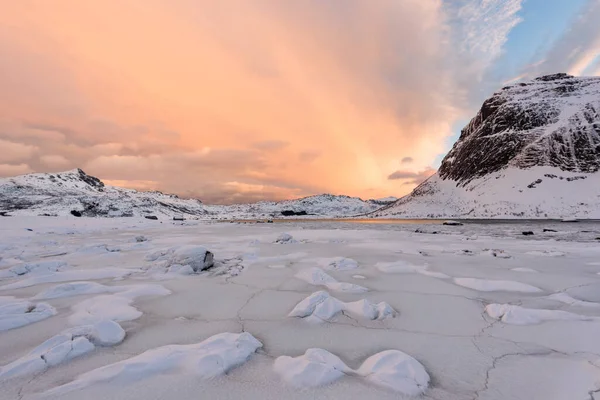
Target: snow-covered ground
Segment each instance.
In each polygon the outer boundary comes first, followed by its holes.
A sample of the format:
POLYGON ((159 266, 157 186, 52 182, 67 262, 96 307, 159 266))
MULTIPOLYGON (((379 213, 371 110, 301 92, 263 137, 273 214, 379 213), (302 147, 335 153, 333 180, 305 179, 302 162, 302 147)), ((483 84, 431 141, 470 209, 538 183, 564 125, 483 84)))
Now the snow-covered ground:
POLYGON ((433 221, 411 224, 312 222, 257 224, 155 221, 140 218, 0 217, 0 399, 291 399, 388 399, 417 398, 458 400, 525 399, 600 399, 600 249, 600 223, 467 223, 462 226, 443 226, 433 221), (200 271, 211 263, 207 250, 214 254, 214 267, 200 271))

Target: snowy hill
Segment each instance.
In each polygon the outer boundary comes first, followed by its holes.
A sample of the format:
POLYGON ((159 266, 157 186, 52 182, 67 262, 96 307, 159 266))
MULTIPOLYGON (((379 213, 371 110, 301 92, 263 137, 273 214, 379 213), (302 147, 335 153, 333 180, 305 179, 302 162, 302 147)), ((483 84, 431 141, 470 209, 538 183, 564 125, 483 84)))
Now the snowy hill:
POLYGON ((289 216, 296 216, 300 217, 309 216, 315 216, 328 218, 356 216, 374 211, 391 202, 376 200, 371 200, 365 201, 359 198, 340 195, 322 194, 299 199, 276 202, 259 202, 251 204, 242 204, 227 206, 207 206, 216 213, 220 213, 238 218, 252 218, 281 217, 285 212, 289 216))
POLYGON ((208 213, 202 203, 198 200, 181 199, 174 195, 169 195, 158 192, 140 192, 133 190, 115 187, 107 186, 97 178, 90 176, 80 169, 59 173, 40 173, 0 179, 0 210, 16 215, 68 215, 73 210, 78 211, 84 216, 103 216, 112 217, 129 216, 185 214, 190 215, 204 215, 208 213))
POLYGON ((371 215, 378 217, 503 218, 600 218, 600 77, 576 78, 562 73, 538 78, 532 81, 507 86, 484 102, 480 111, 462 131, 460 137, 443 161, 437 173, 417 187, 411 194, 371 215))
POLYGON ((130 189, 108 186, 98 179, 85 173, 80 169, 59 173, 40 173, 0 179, 0 211, 15 215, 69 215, 73 211, 84 216, 98 217, 157 216, 195 216, 203 218, 231 219, 276 218, 286 216, 304 216, 337 217, 352 216, 371 212, 388 203, 376 200, 364 201, 358 198, 324 194, 293 200, 278 202, 263 202, 227 206, 217 205, 206 205, 195 199, 183 199, 176 196, 157 192, 140 192, 130 189))

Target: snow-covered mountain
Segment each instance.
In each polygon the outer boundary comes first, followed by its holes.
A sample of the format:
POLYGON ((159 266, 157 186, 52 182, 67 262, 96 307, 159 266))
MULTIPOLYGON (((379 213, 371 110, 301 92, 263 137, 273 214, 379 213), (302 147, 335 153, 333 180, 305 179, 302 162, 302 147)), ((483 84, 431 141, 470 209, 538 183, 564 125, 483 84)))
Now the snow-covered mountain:
POLYGON ((176 196, 154 191, 144 192, 106 185, 97 178, 88 175, 80 169, 59 173, 38 173, 0 179, 0 211, 15 215, 69 215, 73 212, 84 216, 105 217, 138 216, 196 216, 201 218, 224 219, 267 218, 279 218, 285 215, 295 216, 343 217, 369 213, 385 205, 386 201, 376 200, 364 201, 358 198, 323 194, 295 200, 276 202, 263 202, 225 206, 221 205, 206 205, 195 199, 183 199, 176 196))
POLYGON ((174 195, 170 195, 159 192, 141 192, 123 188, 108 186, 95 177, 88 175, 80 169, 59 173, 38 173, 0 179, 0 211, 5 211, 17 215, 67 215, 74 211, 80 212, 84 216, 105 216, 110 217, 156 215, 172 215, 181 214, 202 216, 208 213, 201 201, 197 200, 182 199, 174 195))
POLYGON ((554 74, 505 87, 483 103, 480 111, 462 131, 460 137, 443 161, 437 173, 421 184, 410 194, 371 215, 378 217, 418 218, 422 217, 507 218, 600 218, 600 81, 600 77, 577 78, 564 74, 554 74))

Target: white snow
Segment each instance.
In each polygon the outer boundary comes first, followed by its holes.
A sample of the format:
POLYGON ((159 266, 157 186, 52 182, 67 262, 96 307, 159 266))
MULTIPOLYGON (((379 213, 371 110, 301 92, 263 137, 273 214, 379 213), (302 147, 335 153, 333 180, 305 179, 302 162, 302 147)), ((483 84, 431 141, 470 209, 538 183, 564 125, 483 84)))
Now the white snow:
POLYGON ((560 310, 530 309, 515 305, 505 304, 489 304, 485 309, 487 314, 493 318, 498 319, 507 324, 520 325, 525 325, 538 324, 545 321, 567 321, 571 320, 590 321, 594 318, 576 314, 560 310))
POLYGON ((387 350, 376 354, 365 360, 358 370, 352 370, 338 357, 328 351, 317 348, 307 349, 304 355, 293 358, 288 356, 282 356, 275 359, 274 370, 289 384, 299 388, 317 387, 331 383, 345 375, 363 378, 372 383, 405 395, 414 396, 422 394, 428 387, 430 378, 424 367, 412 357, 398 350, 387 350))
POLYGON ((40 275, 50 274, 51 273, 56 272, 66 267, 66 262, 62 261, 55 260, 53 261, 45 261, 34 263, 23 263, 19 265, 14 266, 6 270, 0 270, 0 280, 5 279, 9 279, 31 274, 40 275))
POLYGON ((336 279, 329 275, 319 268, 315 267, 304 269, 296 273, 295 277, 315 286, 324 286, 331 290, 340 292, 353 293, 360 293, 368 291, 368 289, 359 285, 337 281, 336 279))
POLYGON ((540 288, 527 284, 521 282, 504 280, 495 280, 472 278, 454 278, 454 282, 458 285, 469 288, 474 290, 486 292, 501 291, 513 292, 532 293, 543 292, 540 288))
POLYGON ((0 368, 0 380, 11 378, 22 375, 32 375, 91 351, 97 346, 111 346, 121 343, 125 336, 125 332, 118 323, 111 321, 101 321, 93 325, 86 325, 68 329, 57 335, 47 340, 24 356, 0 368))
POLYGON ((392 317, 397 313, 389 304, 382 302, 375 304, 365 299, 360 300, 353 302, 343 302, 324 291, 320 291, 314 293, 296 305, 292 311, 288 314, 291 317, 300 317, 312 322, 332 321, 336 315, 343 312, 353 317, 372 320, 381 320, 388 317, 392 317))
POLYGON ((255 351, 263 345, 248 332, 238 333, 223 333, 215 335, 197 344, 185 345, 169 345, 149 350, 137 356, 84 373, 71 382, 51 390, 46 394, 60 395, 95 384, 113 381, 121 385, 143 380, 148 380, 157 375, 166 374, 189 374, 199 379, 209 379, 225 374, 232 369, 246 362, 255 351))
POLYGON ((281 244, 291 244, 298 243, 298 241, 293 238, 293 236, 287 233, 283 233, 279 235, 274 242, 274 243, 281 244))
POLYGON ((8 299, 6 297, 0 305, 0 332, 21 327, 49 318, 57 313, 56 309, 47 303, 33 303, 28 301, 24 301, 16 299, 8 299))

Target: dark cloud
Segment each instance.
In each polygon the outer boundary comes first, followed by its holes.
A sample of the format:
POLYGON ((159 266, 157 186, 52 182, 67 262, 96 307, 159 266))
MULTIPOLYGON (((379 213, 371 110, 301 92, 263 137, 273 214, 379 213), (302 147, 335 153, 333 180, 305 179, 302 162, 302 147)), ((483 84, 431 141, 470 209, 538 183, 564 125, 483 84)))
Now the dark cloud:
POLYGON ((406 182, 403 184, 418 184, 422 182, 428 178, 436 172, 434 169, 428 168, 424 170, 419 172, 406 171, 400 170, 394 172, 388 176, 388 180, 409 180, 406 182))
POLYGON ((304 151, 299 154, 298 157, 301 162, 311 162, 315 160, 321 156, 321 152, 316 150, 311 150, 307 151, 304 151))
POLYGON ((401 163, 405 164, 406 163, 411 163, 415 160, 411 157, 404 157, 403 159, 402 157, 401 163))
POLYGON ((277 150, 282 149, 290 145, 290 143, 286 141, 280 140, 263 140, 265 141, 261 141, 253 143, 252 146, 257 149, 262 150, 277 150))

